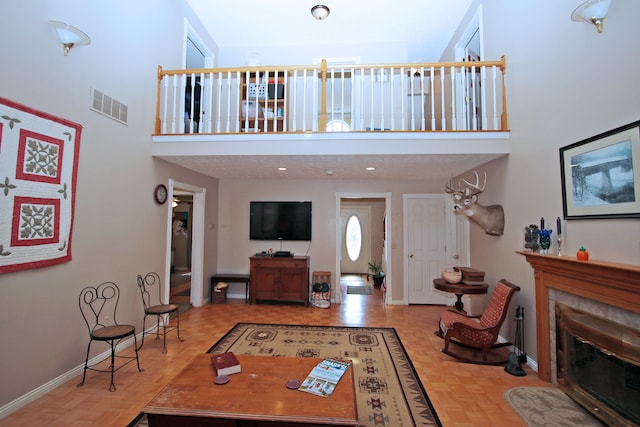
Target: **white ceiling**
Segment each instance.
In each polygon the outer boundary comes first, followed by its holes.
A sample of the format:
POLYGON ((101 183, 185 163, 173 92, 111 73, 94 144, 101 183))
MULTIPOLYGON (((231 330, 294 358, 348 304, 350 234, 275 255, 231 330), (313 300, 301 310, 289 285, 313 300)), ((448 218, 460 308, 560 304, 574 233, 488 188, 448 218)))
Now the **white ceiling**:
POLYGON ((198 17, 220 48, 258 48, 262 46, 302 46, 343 44, 375 46, 390 42, 407 44, 408 62, 438 61, 471 4, 471 0, 288 0, 187 0, 198 17), (330 15, 320 22, 312 17, 310 11, 313 5, 324 4, 330 8, 330 15))
POLYGON ((221 179, 279 179, 312 180, 322 179, 345 180, 405 180, 440 181, 444 184, 449 178, 505 155, 503 154, 479 154, 383 155, 350 155, 332 156, 328 155, 312 156, 288 156, 284 155, 270 156, 158 156, 168 161, 209 176, 221 179), (281 167, 286 167, 286 170, 277 170, 281 167), (372 166, 375 170, 366 170, 372 166))
MULTIPOLYGON (((346 43, 369 47, 391 42, 406 44, 408 62, 438 62, 473 0, 397 0, 393 2, 378 0, 233 0, 187 0, 221 50, 229 49, 259 51, 260 46, 304 47, 346 43), (315 20, 309 12, 315 4, 326 4, 331 10, 329 17, 322 21, 315 20)), ((309 155, 269 155, 262 152, 257 155, 185 155, 185 147, 178 153, 154 152, 157 157, 213 177, 223 178, 275 179, 436 180, 442 181, 506 154, 507 150, 479 153, 475 150, 450 154, 441 152, 412 154, 402 151, 380 155, 334 155, 328 153, 309 155), (277 167, 286 167, 287 171, 278 171, 277 167), (370 166, 376 167, 375 171, 365 170, 370 166)), ((486 143, 478 139, 477 144, 486 143)))
POLYGON ((496 132, 483 132, 476 135, 467 132, 457 133, 408 133, 403 137, 391 132, 382 132, 372 135, 346 132, 341 133, 289 134, 198 136, 157 136, 153 138, 152 150, 153 156, 212 177, 230 179, 242 178, 251 179, 289 179, 304 180, 308 179, 389 180, 417 180, 446 182, 449 178, 463 173, 478 166, 509 154, 510 148, 508 133, 496 132), (366 170, 372 166, 376 170, 366 170))

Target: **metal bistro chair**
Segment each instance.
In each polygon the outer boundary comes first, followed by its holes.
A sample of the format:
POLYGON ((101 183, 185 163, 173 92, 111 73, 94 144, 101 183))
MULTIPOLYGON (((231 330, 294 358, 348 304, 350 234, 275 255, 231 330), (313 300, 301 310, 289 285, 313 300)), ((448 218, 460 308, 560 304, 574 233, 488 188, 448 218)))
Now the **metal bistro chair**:
POLYGON ((82 380, 78 387, 84 384, 86 377, 86 373, 88 369, 99 372, 111 372, 111 380, 109 391, 113 392, 117 389, 114 383, 114 372, 118 370, 134 360, 136 360, 139 373, 144 371, 140 367, 137 348, 135 326, 117 324, 116 313, 120 292, 116 284, 112 282, 105 282, 96 287, 88 286, 81 291, 79 299, 79 307, 89 331, 90 339, 88 346, 82 380), (91 345, 92 341, 100 341, 108 343, 111 349, 111 363, 108 370, 93 368, 96 364, 89 366, 88 364, 91 345), (133 337, 134 343, 135 356, 125 356, 117 355, 115 351, 118 344, 126 337, 133 337), (122 365, 116 368, 115 363, 116 358, 127 359, 122 365))
POLYGON ((146 332, 145 324, 148 315, 156 316, 157 325, 156 326, 156 339, 159 339, 160 328, 162 325, 164 341, 162 353, 166 354, 167 350, 166 343, 166 336, 168 331, 176 329, 178 338, 181 342, 185 341, 180 337, 180 328, 179 309, 178 305, 172 304, 161 304, 161 283, 159 275, 153 271, 143 276, 138 274, 137 282, 140 290, 144 308, 143 330, 142 341, 138 350, 142 348, 144 344, 144 336, 153 332, 146 332), (175 326, 170 326, 169 323, 171 316, 174 312, 177 320, 175 326), (151 291, 155 285, 158 289, 157 293, 158 297, 156 301, 152 294, 156 292, 151 291))

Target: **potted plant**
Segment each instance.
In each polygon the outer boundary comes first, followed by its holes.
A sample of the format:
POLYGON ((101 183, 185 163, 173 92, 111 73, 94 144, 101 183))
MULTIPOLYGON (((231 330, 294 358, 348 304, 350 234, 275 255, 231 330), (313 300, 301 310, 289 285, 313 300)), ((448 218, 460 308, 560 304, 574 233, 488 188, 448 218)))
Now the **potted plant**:
POLYGON ((371 276, 373 279, 373 283, 375 288, 380 288, 384 280, 385 274, 382 270, 381 265, 376 263, 378 262, 374 260, 373 262, 368 262, 368 268, 371 273, 367 275, 367 281, 371 276))

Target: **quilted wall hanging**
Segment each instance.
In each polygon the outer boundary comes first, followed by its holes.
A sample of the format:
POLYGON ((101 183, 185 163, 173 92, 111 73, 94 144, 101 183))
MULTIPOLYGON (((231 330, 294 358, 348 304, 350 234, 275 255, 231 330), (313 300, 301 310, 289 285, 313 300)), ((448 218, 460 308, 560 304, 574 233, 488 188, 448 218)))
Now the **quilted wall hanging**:
POLYGON ((78 124, 33 109, 0 97, 0 273, 4 273, 42 267, 71 261, 71 244, 79 151, 82 127, 78 124))

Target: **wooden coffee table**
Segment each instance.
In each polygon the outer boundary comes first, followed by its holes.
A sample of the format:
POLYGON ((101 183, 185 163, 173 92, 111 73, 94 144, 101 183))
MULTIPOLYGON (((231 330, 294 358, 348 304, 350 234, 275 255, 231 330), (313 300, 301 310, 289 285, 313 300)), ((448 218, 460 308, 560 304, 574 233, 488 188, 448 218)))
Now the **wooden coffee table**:
POLYGON ((328 398, 286 388, 287 380, 296 379, 302 382, 314 366, 323 359, 305 358, 247 356, 236 355, 242 367, 242 372, 230 376, 230 381, 222 386, 214 384, 216 372, 210 361, 210 354, 199 354, 162 390, 141 410, 147 414, 149 427, 180 426, 251 426, 272 425, 282 423, 291 426, 301 425, 322 426, 329 425, 358 426, 353 373, 353 366, 344 374, 334 391, 328 398))

